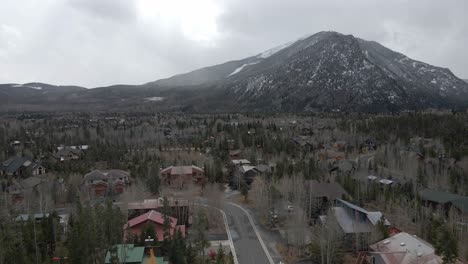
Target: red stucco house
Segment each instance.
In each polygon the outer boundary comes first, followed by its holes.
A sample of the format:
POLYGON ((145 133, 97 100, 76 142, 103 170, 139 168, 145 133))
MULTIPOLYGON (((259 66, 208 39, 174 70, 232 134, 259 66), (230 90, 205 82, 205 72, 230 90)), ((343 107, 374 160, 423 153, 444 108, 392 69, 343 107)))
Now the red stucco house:
MULTIPOLYGON (((148 224, 154 227, 155 232, 157 235, 159 241, 164 241, 163 229, 164 219, 164 215, 156 211, 152 210, 148 212, 132 219, 128 221, 128 223, 124 225, 124 240, 126 240, 128 234, 135 236, 135 235, 140 236, 142 231, 144 227, 148 224)), ((177 225, 177 218, 169 217, 171 223, 170 232, 173 236, 176 230, 180 230, 183 236, 185 237, 185 225, 177 225)))

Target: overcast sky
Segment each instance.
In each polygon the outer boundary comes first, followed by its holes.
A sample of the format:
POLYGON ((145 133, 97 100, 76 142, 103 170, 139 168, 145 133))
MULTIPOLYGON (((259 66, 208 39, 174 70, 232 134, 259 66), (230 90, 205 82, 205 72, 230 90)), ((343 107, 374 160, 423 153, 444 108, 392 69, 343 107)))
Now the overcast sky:
POLYGON ((71 84, 93 87, 120 83, 139 84, 230 60, 240 59, 303 36, 325 30, 332 30, 379 42, 412 58, 436 65, 449 68, 459 77, 468 78, 468 0, 325 0, 321 1, 309 0, 22 0, 1 0, 0 11, 0 83, 20 83, 36 81, 58 84, 71 84))

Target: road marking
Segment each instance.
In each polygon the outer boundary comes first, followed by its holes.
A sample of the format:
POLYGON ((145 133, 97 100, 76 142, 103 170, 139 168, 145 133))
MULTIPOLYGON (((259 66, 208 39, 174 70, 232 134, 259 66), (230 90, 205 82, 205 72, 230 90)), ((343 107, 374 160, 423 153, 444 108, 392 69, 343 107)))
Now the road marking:
POLYGON ((226 204, 228 204, 232 205, 241 209, 247 216, 251 225, 252 225, 254 231, 265 253, 270 263, 270 264, 274 264, 274 262, 263 240, 254 222, 252 217, 248 211, 242 207, 236 204, 230 202, 226 204))
POLYGON ((239 264, 237 257, 237 256, 233 242, 231 233, 229 227, 226 214, 224 211, 216 207, 208 205, 205 205, 199 204, 206 207, 210 207, 219 210, 222 214, 225 226, 227 233, 231 251, 234 260, 234 264, 239 264))

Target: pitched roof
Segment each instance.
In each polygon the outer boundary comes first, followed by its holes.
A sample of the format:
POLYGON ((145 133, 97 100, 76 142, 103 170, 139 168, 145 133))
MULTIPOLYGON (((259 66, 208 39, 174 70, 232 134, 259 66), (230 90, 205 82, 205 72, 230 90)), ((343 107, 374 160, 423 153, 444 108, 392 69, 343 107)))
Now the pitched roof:
MULTIPOLYGON (((383 215, 381 212, 370 212, 360 207, 343 200, 336 198, 338 207, 334 207, 335 216, 339 224, 345 233, 364 233, 371 232, 373 227, 379 222, 383 215), (364 217, 359 217, 355 213, 361 214, 364 217)), ((390 222, 386 219, 384 225, 389 226, 390 222)))
MULTIPOLYGON (((145 247, 141 246, 136 246, 133 244, 118 244, 114 246, 117 250, 117 257, 119 258, 119 262, 126 263, 142 263, 144 257, 144 253, 145 247)), ((110 264, 111 262, 111 251, 109 250, 106 255, 105 260, 105 264, 110 264)))
POLYGON ((95 170, 85 175, 84 178, 87 181, 101 180, 116 179, 123 178, 127 178, 129 177, 129 173, 125 171, 117 169, 113 169, 111 170, 95 170))
POLYGON ((70 156, 68 155, 79 155, 83 154, 83 151, 80 149, 66 148, 62 148, 64 149, 60 149, 53 154, 54 157, 58 159, 58 158, 70 156))
POLYGON ((438 264, 442 263, 442 259, 436 255, 433 247, 427 242, 416 236, 414 236, 404 232, 401 232, 393 236, 369 246, 374 252, 370 252, 371 255, 379 255, 384 262, 385 263, 389 263, 414 264, 419 263, 434 264, 438 264))
POLYGON ((424 189, 419 192, 420 197, 424 200, 426 200, 444 204, 449 202, 460 198, 460 196, 458 195, 447 192, 429 189, 424 189))
POLYGON ((263 164, 259 164, 261 165, 256 166, 256 169, 261 172, 263 173, 267 172, 271 172, 271 167, 267 165, 263 164))
MULTIPOLYGON (((40 213, 36 213, 31 215, 35 220, 38 220, 49 217, 49 213, 44 213, 46 214, 40 213)), ((24 221, 24 222, 28 221, 30 216, 29 214, 21 214, 17 216, 15 220, 19 222, 20 221, 24 221)))
POLYGON ((230 161, 235 165, 242 164, 250 164, 251 162, 249 160, 245 159, 234 159, 230 161))
POLYGON ((441 204, 451 203, 453 206, 460 210, 464 213, 468 213, 468 197, 460 195, 447 192, 429 189, 424 189, 419 192, 420 197, 424 200, 434 202, 441 204))
POLYGON ((10 174, 15 172, 22 167, 28 167, 32 165, 35 166, 36 164, 32 159, 25 157, 12 157, 2 163, 2 168, 5 172, 10 174))
POLYGON ((245 173, 252 170, 259 171, 255 166, 246 165, 242 165, 240 171, 243 173, 245 173))
MULTIPOLYGON (((130 210, 151 209, 156 209, 162 207, 163 207, 163 203, 162 199, 148 199, 141 202, 136 202, 128 203, 126 207, 130 210)), ((177 206, 188 206, 189 204, 188 200, 182 199, 176 199, 170 198, 168 199, 170 207, 177 206)))
POLYGON ((453 206, 457 208, 463 212, 465 214, 467 214, 468 212, 468 197, 463 197, 459 199, 457 199, 452 201, 453 206))
MULTIPOLYGON (((138 225, 147 221, 151 221, 162 225, 164 222, 164 215, 156 211, 152 210, 148 212, 132 219, 128 221, 128 222, 125 226, 125 228, 130 228, 134 226, 138 225)), ((177 223, 177 219, 172 217, 169 217, 169 218, 171 222, 171 227, 173 228, 175 227, 177 223)))
POLYGON ((33 177, 29 177, 21 181, 21 186, 26 189, 28 189, 33 188, 33 187, 38 185, 43 182, 43 179, 42 179, 38 177, 32 176, 33 177))
POLYGON ((313 197, 326 197, 329 199, 341 198, 344 195, 348 195, 348 194, 342 187, 339 183, 328 183, 318 182, 315 180, 309 180, 304 183, 306 187, 313 197))
POLYGON ((169 172, 172 175, 181 175, 192 174, 193 170, 197 170, 201 172, 203 172, 205 171, 201 168, 197 166, 192 165, 190 166, 170 166, 160 171, 160 173, 165 173, 169 172))

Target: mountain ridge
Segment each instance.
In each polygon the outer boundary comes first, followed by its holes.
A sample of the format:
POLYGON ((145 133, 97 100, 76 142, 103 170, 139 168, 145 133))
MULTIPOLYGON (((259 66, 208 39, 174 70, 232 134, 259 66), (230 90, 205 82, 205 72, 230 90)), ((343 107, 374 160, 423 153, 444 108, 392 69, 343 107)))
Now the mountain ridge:
MULTIPOLYGON (((381 112, 424 109, 429 108, 464 108, 468 99, 468 84, 457 77, 448 69, 434 66, 410 58, 403 54, 393 51, 374 41, 369 41, 332 31, 324 31, 295 40, 249 57, 203 68, 140 85, 117 85, 93 89, 75 88, 44 101, 59 100, 73 108, 110 109, 152 109, 164 111, 182 110, 187 111, 364 111, 381 112)), ((17 98, 12 101, 18 103, 31 102, 24 98, 17 98)), ((0 93, 6 91, 0 84, 0 93)))

